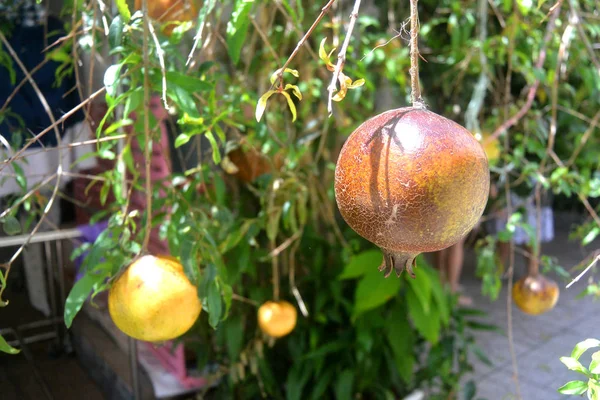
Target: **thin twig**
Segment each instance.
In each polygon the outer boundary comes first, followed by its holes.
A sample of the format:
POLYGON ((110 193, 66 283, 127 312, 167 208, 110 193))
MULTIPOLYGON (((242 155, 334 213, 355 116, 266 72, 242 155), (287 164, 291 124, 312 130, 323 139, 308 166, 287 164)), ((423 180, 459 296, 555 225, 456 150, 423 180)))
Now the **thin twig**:
POLYGON ((342 46, 337 56, 338 60, 334 70, 332 80, 328 88, 328 110, 330 117, 333 112, 333 107, 332 105, 334 93, 337 87, 337 82, 342 71, 346 60, 346 53, 358 15, 361 2, 361 0, 355 0, 354 6, 349 18, 350 20, 342 46))
MULTIPOLYGON (((533 84, 530 86, 525 103, 518 112, 499 126, 488 138, 484 140, 484 145, 494 140, 503 133, 519 122, 522 117, 529 111, 533 103, 537 89, 539 86, 540 81, 536 78, 533 84)), ((547 47, 551 39, 557 17, 560 13, 560 7, 557 7, 551 16, 547 25, 542 47, 539 54, 538 59, 535 65, 537 69, 542 68, 546 59, 547 47)))
POLYGON ((574 18, 574 23, 577 28, 579 35, 587 50, 590 58, 592 62, 596 68, 596 72, 600 74, 600 61, 597 57, 582 24, 578 12, 578 5, 576 1, 570 0, 570 9, 573 14, 574 18))
MULTIPOLYGON (((520 391, 520 387, 518 373, 518 363, 514 345, 512 313, 512 293, 514 278, 514 269, 515 261, 514 250, 515 246, 514 239, 512 235, 509 244, 509 261, 507 291, 507 332, 513 373, 513 377, 515 384, 517 399, 522 399, 520 391)), ((507 207, 506 206, 507 214, 508 219, 512 213, 512 203, 510 193, 509 179, 505 179, 505 187, 507 207)))
MULTIPOLYGON (((62 123, 83 107, 89 102, 99 95, 106 91, 104 86, 98 90, 85 100, 66 113, 60 118, 39 133, 27 143, 17 151, 14 155, 9 161, 15 158, 22 157, 23 153, 32 145, 37 141, 44 135, 50 131, 54 129, 61 123, 62 123)), ((5 167, 8 163, 0 167, 0 172, 2 172, 5 167)))
POLYGON ((271 54, 274 60, 278 60, 279 57, 277 53, 272 46, 267 36, 263 31, 252 15, 250 19, 255 29, 267 47, 271 54))
MULTIPOLYGON (((212 9, 208 9, 206 13, 198 30, 194 38, 194 42, 186 61, 186 67, 189 65, 193 57, 193 55, 198 45, 198 44, 202 38, 203 32, 206 25, 206 20, 212 9)), ((205 7, 208 5, 206 4, 203 6, 205 7)))
POLYGON ((472 96, 465 113, 465 122, 467 130, 473 132, 480 133, 480 128, 478 118, 480 112, 485 98, 486 92, 489 82, 487 75, 488 71, 486 54, 483 49, 487 36, 487 26, 488 4, 488 0, 478 0, 478 18, 479 40, 479 58, 481 69, 478 81, 473 90, 472 96))
POLYGON ((420 108, 424 108, 424 104, 422 100, 419 79, 419 60, 418 39, 419 27, 418 4, 418 0, 410 0, 410 13, 411 29, 410 33, 411 37, 410 44, 410 62, 411 64, 410 68, 411 84, 411 100, 413 107, 420 108))
MULTIPOLYGON (((49 118, 51 122, 55 127, 54 130, 56 137, 57 145, 61 146, 61 135, 56 123, 53 113, 44 95, 39 88, 37 84, 27 69, 2 32, 0 30, 0 39, 22 72, 27 78, 49 118)), ((58 151, 58 163, 55 186, 43 212, 38 221, 30 233, 27 239, 12 256, 8 263, 8 267, 4 275, 4 279, 7 279, 10 271, 10 267, 18 257, 41 226, 54 203, 60 184, 62 169, 63 154, 61 148, 58 151)), ((0 288, 0 300, 6 287, 0 288)))
POLYGON ((167 87, 166 70, 164 58, 164 52, 155 33, 154 27, 152 23, 148 23, 149 32, 154 42, 156 47, 156 51, 159 62, 162 78, 162 96, 163 104, 166 110, 170 109, 167 103, 167 87))
POLYGON ((283 74, 286 69, 310 36, 314 30, 321 20, 331 7, 336 0, 329 0, 327 4, 322 8, 320 13, 315 20, 311 26, 297 44, 295 48, 284 64, 281 68, 278 77, 280 86, 284 85, 283 84, 283 74))
POLYGON ((150 133, 149 118, 149 112, 151 112, 150 101, 149 62, 149 51, 148 46, 150 31, 150 20, 148 14, 148 0, 142 0, 142 9, 144 21, 143 38, 143 64, 144 68, 143 79, 144 112, 143 116, 144 120, 144 132, 145 138, 144 142, 145 174, 146 206, 145 234, 142 245, 142 254, 147 252, 151 234, 152 222, 152 191, 151 168, 151 152, 152 138, 150 133))
POLYGON ((582 278, 596 263, 600 262, 600 254, 594 258, 590 264, 586 267, 584 271, 583 271, 569 283, 566 287, 567 289, 582 278))
POLYGON ((573 152, 566 164, 566 166, 572 165, 590 137, 597 127, 600 121, 600 109, 594 116, 592 120, 588 122, 590 124, 588 128, 584 133, 580 142, 577 148, 573 152))
POLYGON ((289 282, 292 293, 296 299, 296 300, 302 314, 306 319, 309 315, 308 310, 299 290, 297 287, 295 280, 296 265, 296 261, 295 256, 300 244, 300 241, 296 241, 290 249, 289 256, 289 282))

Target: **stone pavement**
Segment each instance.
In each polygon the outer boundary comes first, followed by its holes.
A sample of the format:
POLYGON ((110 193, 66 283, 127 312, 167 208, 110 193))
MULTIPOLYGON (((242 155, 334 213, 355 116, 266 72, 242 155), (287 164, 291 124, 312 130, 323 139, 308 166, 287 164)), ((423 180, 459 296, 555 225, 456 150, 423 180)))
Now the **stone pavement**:
MULTIPOLYGON (((568 370, 558 359, 563 356, 569 356, 575 344, 588 338, 600 338, 600 301, 595 301, 589 296, 582 299, 574 298, 587 286, 584 278, 569 288, 565 289, 567 283, 555 276, 549 275, 559 283, 560 297, 555 309, 540 316, 530 316, 523 313, 512 304, 514 347, 517 359, 521 398, 525 400, 556 400, 582 397, 561 395, 556 390, 570 380, 581 379, 579 374, 568 370)), ((505 334, 494 332, 477 332, 477 343, 494 365, 490 367, 476 359, 474 373, 467 376, 465 380, 474 379, 477 385, 476 399, 499 400, 517 399, 507 333, 507 300, 506 280, 498 300, 493 302, 481 295, 481 284, 474 274, 474 255, 467 252, 465 268, 461 283, 464 287, 465 293, 473 298, 475 306, 489 313, 485 320, 499 326, 505 334)), ((543 253, 557 257, 560 265, 567 269, 579 263, 591 250, 600 248, 600 239, 583 249, 577 242, 568 242, 569 225, 575 221, 573 216, 561 214, 555 216, 555 240, 543 246, 543 253)), ((515 280, 524 274, 524 264, 521 257, 518 253, 515 258, 516 262, 515 280)), ((593 350, 588 350, 580 360, 584 366, 588 367, 593 350)))

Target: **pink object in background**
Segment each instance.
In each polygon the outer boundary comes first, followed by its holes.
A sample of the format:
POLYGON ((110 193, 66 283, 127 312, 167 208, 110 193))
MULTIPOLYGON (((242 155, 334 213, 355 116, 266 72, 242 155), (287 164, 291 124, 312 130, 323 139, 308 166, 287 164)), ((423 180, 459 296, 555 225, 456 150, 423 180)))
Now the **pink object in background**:
POLYGON ((185 358, 184 345, 181 343, 175 347, 173 347, 173 343, 169 341, 162 346, 158 347, 150 343, 145 342, 143 343, 156 357, 167 371, 174 375, 183 386, 189 389, 203 387, 207 385, 206 379, 202 377, 189 376, 187 370, 185 358))
MULTIPOLYGON (((150 107, 159 124, 161 136, 159 141, 153 141, 152 145, 151 162, 151 180, 153 184, 166 178, 170 175, 170 163, 168 134, 165 121, 168 116, 167 111, 163 108, 161 100, 159 96, 155 95, 150 100, 150 107)), ((138 140, 134 139, 131 143, 131 150, 134 162, 140 173, 140 183, 144 184, 146 177, 144 150, 140 146, 138 140)), ((148 249, 150 253, 157 255, 162 254, 169 254, 168 241, 159 239, 159 227, 154 227, 151 232, 150 240, 148 249)), ((142 211, 147 208, 146 193, 142 191, 134 191, 131 196, 131 208, 142 211)), ((153 207, 152 212, 154 215, 161 211, 153 207)), ((165 196, 165 191, 161 189, 160 194, 161 198, 165 196)), ((132 133, 133 126, 128 126, 128 133, 132 133)), ((131 118, 135 120, 136 116, 132 113, 131 118)))

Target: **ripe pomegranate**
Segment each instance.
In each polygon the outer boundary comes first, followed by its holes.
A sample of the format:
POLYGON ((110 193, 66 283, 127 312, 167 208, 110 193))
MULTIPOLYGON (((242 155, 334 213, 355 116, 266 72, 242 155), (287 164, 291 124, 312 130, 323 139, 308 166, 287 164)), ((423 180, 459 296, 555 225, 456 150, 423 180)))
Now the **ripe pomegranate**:
POLYGON ((534 315, 540 315, 554 308, 559 298, 559 290, 558 285, 554 281, 539 274, 524 276, 514 284, 512 294, 513 300, 520 310, 527 314, 534 315))
POLYGON ((488 162, 483 148, 470 132, 456 123, 424 108, 408 107, 384 112, 366 121, 351 134, 340 152, 335 171, 335 196, 342 217, 358 234, 380 247, 384 254, 384 261, 380 268, 388 278, 394 268, 399 277, 404 268, 414 278, 415 257, 422 252, 434 252, 451 246, 469 233, 481 217, 488 199, 490 183, 488 162))

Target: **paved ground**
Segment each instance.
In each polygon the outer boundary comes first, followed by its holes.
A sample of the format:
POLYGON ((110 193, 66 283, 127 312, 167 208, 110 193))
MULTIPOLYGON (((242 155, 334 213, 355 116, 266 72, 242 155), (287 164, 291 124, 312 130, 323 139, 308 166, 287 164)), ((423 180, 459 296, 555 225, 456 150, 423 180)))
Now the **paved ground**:
MULTIPOLYGON (((529 316, 524 314, 513 305, 512 309, 515 352, 517 356, 520 388, 522 400, 553 400, 575 398, 577 397, 558 394, 557 389, 570 380, 579 379, 579 374, 568 370, 558 359, 562 356, 569 356, 576 343, 590 337, 600 338, 600 302, 595 302, 589 297, 582 299, 575 299, 585 286, 585 281, 581 280, 569 289, 565 289, 566 283, 559 284, 561 292, 557 306, 552 311, 540 316, 529 316)), ((477 335, 481 347, 494 363, 493 368, 477 361, 475 373, 468 378, 474 378, 478 386, 476 399, 500 400, 517 398, 507 336, 492 332, 484 332, 477 335)), ((544 254, 556 256, 563 267, 569 268, 580 262, 591 249, 600 248, 600 240, 583 250, 576 242, 568 242, 568 228, 573 218, 566 215, 557 215, 555 219, 556 229, 556 239, 543 247, 544 254)), ((480 294, 481 284, 474 276, 472 254, 468 259, 462 282, 466 293, 473 298, 476 306, 489 312, 489 320, 507 332, 506 284, 498 301, 493 303, 480 294)), ((517 255, 516 275, 524 275, 524 264, 517 255)), ((588 351, 581 359, 584 365, 589 365, 592 351, 588 351)))

